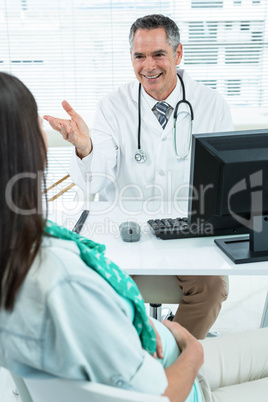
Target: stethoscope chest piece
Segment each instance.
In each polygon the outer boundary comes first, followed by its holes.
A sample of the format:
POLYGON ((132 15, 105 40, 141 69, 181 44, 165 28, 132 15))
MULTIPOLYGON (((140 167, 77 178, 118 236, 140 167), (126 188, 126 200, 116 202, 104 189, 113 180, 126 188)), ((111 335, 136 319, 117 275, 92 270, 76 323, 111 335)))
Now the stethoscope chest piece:
POLYGON ((144 163, 147 159, 147 156, 145 152, 140 149, 138 149, 135 154, 135 158, 136 162, 140 163, 144 163))

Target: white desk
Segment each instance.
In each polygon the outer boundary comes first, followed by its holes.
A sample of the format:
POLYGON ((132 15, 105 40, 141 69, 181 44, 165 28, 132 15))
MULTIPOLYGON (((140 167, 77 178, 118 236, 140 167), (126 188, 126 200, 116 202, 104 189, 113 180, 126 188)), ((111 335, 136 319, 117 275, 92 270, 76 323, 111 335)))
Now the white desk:
POLYGON ((131 275, 268 275, 268 262, 262 262, 236 265, 215 245, 213 237, 172 240, 163 240, 155 237, 146 223, 148 219, 185 216, 179 208, 172 208, 166 203, 161 207, 155 203, 128 203, 115 207, 107 203, 100 202, 84 203, 71 203, 63 201, 49 204, 49 218, 63 225, 69 229, 73 228, 83 209, 89 209, 90 213, 81 234, 95 241, 106 245, 106 256, 131 275), (141 238, 139 242, 133 243, 126 243, 121 240, 119 232, 119 224, 128 220, 137 221, 141 226, 141 238))

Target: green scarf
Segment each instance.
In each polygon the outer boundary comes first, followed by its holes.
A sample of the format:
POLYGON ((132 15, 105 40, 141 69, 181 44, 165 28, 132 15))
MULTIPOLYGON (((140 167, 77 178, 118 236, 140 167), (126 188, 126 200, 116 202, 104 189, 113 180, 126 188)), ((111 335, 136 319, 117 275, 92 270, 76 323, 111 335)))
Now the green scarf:
POLYGON ((87 266, 95 271, 105 279, 114 289, 119 295, 129 300, 133 303, 135 311, 134 321, 133 324, 140 338, 143 348, 152 354, 156 351, 156 339, 154 330, 147 316, 145 308, 144 302, 136 284, 128 274, 121 270, 112 262, 104 257, 105 246, 94 242, 76 233, 59 226, 51 221, 47 221, 44 229, 46 235, 48 235, 65 240, 70 240, 75 242, 79 249, 81 258, 87 266))

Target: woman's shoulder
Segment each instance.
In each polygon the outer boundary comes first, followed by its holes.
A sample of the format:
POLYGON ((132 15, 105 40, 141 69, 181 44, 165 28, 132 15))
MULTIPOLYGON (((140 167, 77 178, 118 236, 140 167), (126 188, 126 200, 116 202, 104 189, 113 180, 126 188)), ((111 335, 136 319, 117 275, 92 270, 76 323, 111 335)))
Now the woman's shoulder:
POLYGON ((39 252, 34 262, 37 267, 44 266, 48 269, 52 265, 58 269, 63 268, 64 271, 68 271, 68 268, 72 268, 74 263, 80 263, 80 253, 78 248, 75 242, 47 236, 43 236, 42 243, 39 252))
POLYGON ((69 282, 76 279, 81 281, 89 277, 94 277, 96 276, 94 271, 88 267, 80 257, 80 252, 77 246, 73 241, 44 236, 39 252, 35 259, 27 276, 28 285, 32 286, 34 284, 44 294, 48 293, 54 288, 62 284, 67 281, 69 282))

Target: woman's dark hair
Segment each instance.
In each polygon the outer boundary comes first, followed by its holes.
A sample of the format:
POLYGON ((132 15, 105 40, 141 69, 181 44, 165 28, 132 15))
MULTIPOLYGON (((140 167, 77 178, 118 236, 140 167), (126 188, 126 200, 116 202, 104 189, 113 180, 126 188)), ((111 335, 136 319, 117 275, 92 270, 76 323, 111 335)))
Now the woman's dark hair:
POLYGON ((22 284, 40 247, 44 223, 42 212, 41 185, 44 180, 44 169, 46 162, 46 148, 42 133, 39 126, 37 106, 34 97, 25 85, 17 78, 5 73, 0 73, 0 211, 0 299, 2 307, 12 312, 16 295, 22 284))

